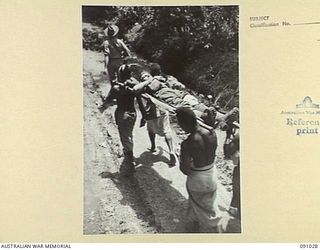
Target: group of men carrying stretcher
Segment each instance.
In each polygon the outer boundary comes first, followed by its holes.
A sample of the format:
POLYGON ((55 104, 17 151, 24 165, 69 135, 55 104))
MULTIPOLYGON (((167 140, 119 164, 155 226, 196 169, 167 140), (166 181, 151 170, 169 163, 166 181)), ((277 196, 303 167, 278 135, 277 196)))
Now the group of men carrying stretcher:
MULTIPOLYGON (((146 64, 134 59, 128 59, 119 67, 116 75, 109 70, 109 77, 112 82, 112 87, 99 110, 103 111, 115 99, 117 106, 115 113, 115 119, 123 149, 126 166, 124 176, 132 176, 135 171, 133 152, 133 130, 136 119, 135 99, 137 101, 142 117, 140 124, 141 128, 147 122, 147 129, 151 144, 150 151, 156 151, 155 139, 156 135, 164 137, 169 149, 170 165, 175 166, 180 161, 180 169, 187 177, 187 189, 189 196, 189 205, 187 213, 188 222, 186 226, 186 232, 209 232, 240 231, 239 227, 227 229, 228 224, 222 222, 216 202, 217 180, 216 171, 214 167, 215 153, 217 146, 217 139, 214 129, 218 126, 227 131, 227 138, 231 139, 231 132, 238 115, 238 109, 235 108, 226 114, 221 114, 213 107, 207 106, 199 102, 197 98, 189 94, 182 83, 173 77, 162 74, 159 64, 146 64), (174 149, 169 117, 170 113, 175 114, 179 125, 189 136, 181 145, 179 158, 174 149)), ((233 156, 239 152, 239 137, 235 135, 233 141, 224 147, 226 155, 233 156)), ((110 26, 105 30, 112 41, 112 36, 110 30, 117 31, 117 26, 110 26)), ((236 197, 237 201, 235 217, 240 217, 240 199, 236 197)), ((108 62, 112 63, 112 58, 108 58, 108 62)), ((110 49, 106 56, 110 57, 110 49)), ((239 162, 234 162, 237 167, 239 162)), ((110 45, 109 39, 106 44, 110 45)))

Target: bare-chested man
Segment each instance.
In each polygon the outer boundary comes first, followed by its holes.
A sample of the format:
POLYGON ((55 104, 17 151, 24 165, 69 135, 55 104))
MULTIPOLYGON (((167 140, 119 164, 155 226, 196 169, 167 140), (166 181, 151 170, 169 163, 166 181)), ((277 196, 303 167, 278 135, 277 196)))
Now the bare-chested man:
POLYGON ((188 225, 187 231, 204 232, 216 232, 219 220, 216 216, 214 205, 216 194, 216 190, 217 186, 215 178, 214 167, 215 153, 217 146, 217 138, 214 130, 208 130, 203 128, 198 125, 195 113, 191 109, 184 107, 176 109, 176 114, 179 124, 184 131, 190 134, 188 138, 181 143, 181 150, 180 169, 187 177, 187 181, 186 185, 189 196, 189 205, 187 213, 188 225))
POLYGON ((240 193, 240 167, 239 154, 240 150, 239 141, 239 134, 236 134, 232 140, 228 143, 224 143, 224 154, 226 159, 230 159, 232 160, 235 167, 234 167, 233 171, 232 186, 233 194, 229 210, 229 212, 233 215, 238 218, 241 218, 241 214, 240 193))

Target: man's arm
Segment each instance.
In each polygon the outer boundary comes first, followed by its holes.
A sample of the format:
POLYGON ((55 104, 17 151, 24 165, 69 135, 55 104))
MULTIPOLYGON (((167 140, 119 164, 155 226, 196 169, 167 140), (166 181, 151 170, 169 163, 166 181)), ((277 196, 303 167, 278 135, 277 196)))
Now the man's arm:
POLYGON ((120 89, 120 86, 118 85, 116 85, 112 87, 107 96, 104 102, 107 104, 111 103, 116 97, 117 99, 117 95, 120 89))
POLYGON ((141 93, 144 89, 147 86, 152 82, 153 78, 151 76, 148 80, 141 82, 137 84, 133 87, 133 91, 136 93, 141 93))
POLYGON ((102 43, 103 49, 103 53, 108 56, 110 55, 110 52, 109 43, 107 40, 102 43))
POLYGON ((109 65, 109 56, 106 55, 105 58, 105 64, 106 66, 109 65))
POLYGON ((125 52, 126 52, 127 56, 131 57, 132 55, 131 56, 131 51, 129 49, 122 40, 119 39, 119 41, 121 45, 125 52))
POLYGON ((180 162, 180 170, 186 175, 187 175, 191 172, 192 160, 190 148, 188 144, 188 141, 183 141, 181 145, 180 162))
POLYGON ((138 103, 139 109, 142 115, 142 118, 145 119, 147 115, 147 113, 141 97, 139 94, 138 96, 136 96, 137 101, 138 103))

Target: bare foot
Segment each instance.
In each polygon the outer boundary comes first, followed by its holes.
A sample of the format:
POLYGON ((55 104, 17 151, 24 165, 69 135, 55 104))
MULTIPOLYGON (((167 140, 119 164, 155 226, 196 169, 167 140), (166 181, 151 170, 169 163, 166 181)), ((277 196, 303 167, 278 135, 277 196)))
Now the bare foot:
POLYGON ((170 161, 169 165, 171 166, 175 166, 176 164, 176 156, 174 154, 170 154, 170 161))
POLYGON ((149 151, 153 153, 157 151, 156 150, 155 147, 150 147, 152 148, 148 148, 149 151))
POLYGON ((239 217, 239 213, 238 208, 230 206, 229 211, 228 210, 229 214, 230 214, 235 217, 239 217))

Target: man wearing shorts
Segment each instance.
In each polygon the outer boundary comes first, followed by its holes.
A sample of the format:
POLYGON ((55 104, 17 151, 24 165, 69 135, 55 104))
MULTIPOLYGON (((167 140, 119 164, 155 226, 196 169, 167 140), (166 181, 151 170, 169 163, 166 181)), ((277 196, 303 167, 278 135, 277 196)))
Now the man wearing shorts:
MULTIPOLYGON (((163 109, 157 108, 155 104, 148 100, 146 106, 145 118, 147 122, 147 126, 148 134, 150 139, 151 145, 150 151, 154 153, 156 149, 155 140, 156 135, 164 137, 169 150, 170 160, 170 165, 173 166, 176 164, 177 160, 174 151, 172 135, 169 118, 169 112, 163 109)), ((141 91, 150 84, 150 82, 158 81, 157 79, 153 79, 149 72, 143 71, 141 74, 141 83, 134 86, 133 89, 136 93, 141 91)))
POLYGON ((109 25, 104 31, 104 32, 108 39, 104 41, 102 45, 103 47, 103 51, 105 58, 105 69, 108 73, 111 84, 113 84, 113 82, 116 78, 117 76, 117 72, 119 68, 124 62, 124 57, 126 56, 130 56, 131 54, 130 50, 128 48, 121 39, 118 39, 117 37, 119 30, 118 26, 114 25, 109 25))

